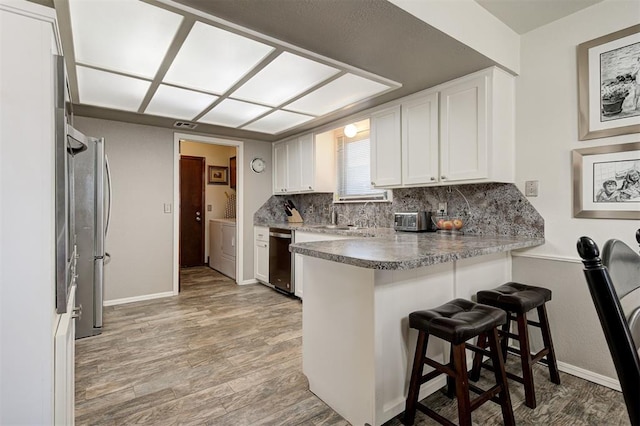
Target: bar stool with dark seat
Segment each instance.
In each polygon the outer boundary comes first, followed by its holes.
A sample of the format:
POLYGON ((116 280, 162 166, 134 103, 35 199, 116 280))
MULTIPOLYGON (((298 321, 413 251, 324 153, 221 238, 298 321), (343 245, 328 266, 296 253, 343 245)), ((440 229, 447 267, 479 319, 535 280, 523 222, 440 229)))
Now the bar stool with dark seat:
POLYGON ((448 395, 457 397, 459 425, 466 426, 472 425, 471 412, 489 400, 498 403, 501 407, 505 425, 515 424, 498 336, 497 327, 505 323, 506 315, 503 310, 462 299, 456 299, 441 306, 428 310, 412 312, 409 316, 410 327, 419 331, 408 395, 406 401, 405 411, 401 419, 405 425, 413 425, 417 409, 444 425, 454 425, 450 421, 418 401, 420 386, 442 374, 446 374, 448 395), (496 385, 485 391, 469 383, 465 349, 469 349, 490 356, 496 366, 495 373, 496 385), (443 365, 426 356, 428 339, 430 334, 451 343, 451 355, 449 364, 443 365), (490 352, 465 342, 481 334, 488 336, 490 352), (423 368, 426 364, 436 369, 422 376, 423 368), (470 401, 469 390, 481 395, 470 401))
MULTIPOLYGON (((531 286, 514 282, 510 282, 491 290, 477 292, 477 302, 502 309, 507 312, 507 320, 500 332, 502 350, 505 360, 509 351, 520 356, 522 369, 522 377, 506 372, 508 377, 523 384, 525 391, 525 402, 528 407, 533 408, 537 405, 536 401, 532 366, 539 361, 548 364, 551 381, 556 384, 561 384, 555 356, 546 309, 546 302, 551 301, 551 291, 545 288, 531 286), (528 325, 540 328, 544 346, 536 355, 531 355, 528 325), (539 322, 528 320, 525 314, 535 308, 537 309, 539 322), (513 319, 517 322, 518 334, 510 333, 510 324, 513 319), (519 349, 508 346, 508 338, 516 339, 519 344, 519 349)), ((478 380, 482 366, 492 368, 490 365, 482 362, 482 355, 475 355, 470 379, 474 381, 478 380)), ((485 347, 486 336, 480 336, 478 346, 485 347)))

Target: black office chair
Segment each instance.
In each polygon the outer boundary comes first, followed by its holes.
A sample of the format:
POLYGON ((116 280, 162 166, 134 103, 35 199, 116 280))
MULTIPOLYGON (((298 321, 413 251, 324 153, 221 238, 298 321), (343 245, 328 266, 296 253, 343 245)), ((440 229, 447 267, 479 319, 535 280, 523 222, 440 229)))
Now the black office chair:
MULTIPOLYGON (((628 309, 630 315, 625 315, 619 299, 640 287, 640 276, 638 272, 640 267, 640 257, 627 246, 619 241, 613 240, 607 242, 607 248, 603 255, 612 269, 611 273, 603 264, 599 256, 599 250, 595 242, 588 237, 581 237, 576 245, 585 267, 584 272, 589 289, 612 356, 626 404, 629 417, 633 426, 640 426, 640 359, 638 351, 640 344, 639 339, 634 340, 627 317, 632 318, 635 314, 636 321, 630 325, 637 330, 639 326, 640 307, 628 309)), ((640 243, 640 229, 635 235, 640 243)))

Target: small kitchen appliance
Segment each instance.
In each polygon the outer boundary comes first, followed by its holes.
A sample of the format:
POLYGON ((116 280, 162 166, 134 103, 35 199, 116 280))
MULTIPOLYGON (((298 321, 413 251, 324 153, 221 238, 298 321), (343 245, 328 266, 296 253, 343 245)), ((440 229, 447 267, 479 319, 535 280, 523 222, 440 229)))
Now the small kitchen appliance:
POLYGON ((431 212, 421 211, 415 211, 413 212, 398 212, 394 213, 394 230, 398 231, 415 232, 434 232, 436 229, 431 220, 431 212))

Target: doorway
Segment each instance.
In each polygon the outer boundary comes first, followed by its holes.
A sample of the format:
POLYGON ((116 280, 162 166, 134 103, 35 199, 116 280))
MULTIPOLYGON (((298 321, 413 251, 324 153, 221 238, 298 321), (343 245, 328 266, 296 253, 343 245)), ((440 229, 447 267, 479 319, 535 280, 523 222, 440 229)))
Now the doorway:
POLYGON ((243 142, 186 134, 174 134, 174 147, 175 168, 174 177, 174 200, 176 208, 174 212, 174 294, 178 294, 180 269, 184 267, 207 265, 234 279, 237 283, 242 283, 242 219, 242 170, 243 142), (223 236, 229 235, 228 222, 233 224, 232 236, 228 239, 235 246, 230 257, 229 250, 221 250, 224 255, 224 268, 216 267, 219 263, 211 260, 219 260, 218 244, 211 241, 221 221, 225 224, 223 236), (189 180, 196 181, 190 185, 189 180), (229 257, 232 262, 229 267, 229 257))
POLYGON ((183 268, 203 265, 205 256, 205 224, 204 220, 205 190, 204 182, 205 174, 205 157, 181 155, 180 162, 180 267, 183 268))

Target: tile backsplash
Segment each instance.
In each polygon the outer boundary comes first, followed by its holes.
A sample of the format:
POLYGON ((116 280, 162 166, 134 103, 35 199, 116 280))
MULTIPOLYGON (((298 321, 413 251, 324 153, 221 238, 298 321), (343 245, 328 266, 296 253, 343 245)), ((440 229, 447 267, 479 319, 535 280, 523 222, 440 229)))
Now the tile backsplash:
POLYGON ((269 224, 287 221, 283 205, 286 200, 292 200, 306 223, 329 223, 331 210, 335 209, 338 214, 338 223, 372 227, 393 228, 393 213, 404 211, 437 211, 439 202, 447 202, 448 217, 461 217, 465 223, 463 230, 466 234, 487 235, 506 235, 536 237, 544 237, 544 220, 514 184, 491 183, 438 187, 405 188, 393 190, 393 201, 389 203, 341 203, 333 204, 333 193, 315 194, 304 194, 272 196, 254 215, 254 224, 269 224))

